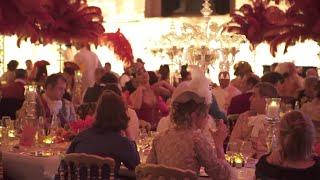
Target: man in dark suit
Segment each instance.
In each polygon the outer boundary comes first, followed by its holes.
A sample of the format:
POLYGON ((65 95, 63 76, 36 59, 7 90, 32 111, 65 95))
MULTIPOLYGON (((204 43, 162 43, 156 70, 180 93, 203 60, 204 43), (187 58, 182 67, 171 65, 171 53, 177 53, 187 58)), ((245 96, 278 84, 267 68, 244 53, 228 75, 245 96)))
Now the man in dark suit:
POLYGON ((253 92, 252 91, 255 85, 259 83, 260 80, 259 77, 254 74, 249 74, 245 76, 243 82, 244 80, 244 93, 241 94, 232 98, 231 101, 229 108, 228 106, 227 114, 240 114, 249 110, 250 108, 250 98, 253 92))
POLYGON ((26 71, 23 69, 18 69, 16 70, 15 71, 15 78, 14 82, 13 82, 9 84, 4 88, 2 90, 2 98, 10 98, 24 100, 24 94, 26 82, 26 71))

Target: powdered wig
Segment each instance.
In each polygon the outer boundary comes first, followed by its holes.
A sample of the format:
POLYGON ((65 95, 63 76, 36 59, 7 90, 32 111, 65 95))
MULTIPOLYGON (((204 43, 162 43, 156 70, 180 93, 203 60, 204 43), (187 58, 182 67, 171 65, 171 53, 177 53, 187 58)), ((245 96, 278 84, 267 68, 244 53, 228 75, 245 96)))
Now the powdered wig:
POLYGON ((292 111, 286 114, 285 114, 280 123, 279 141, 281 147, 283 160, 292 160, 290 161, 307 160, 312 154, 312 147, 314 142, 315 136, 315 131, 314 126, 312 122, 309 118, 305 117, 303 113, 299 111, 292 111))

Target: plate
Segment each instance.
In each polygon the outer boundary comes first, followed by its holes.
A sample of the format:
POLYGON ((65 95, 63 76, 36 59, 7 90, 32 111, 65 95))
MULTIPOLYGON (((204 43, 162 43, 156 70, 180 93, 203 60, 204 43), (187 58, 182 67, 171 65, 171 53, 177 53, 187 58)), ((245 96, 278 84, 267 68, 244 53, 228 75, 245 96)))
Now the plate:
POLYGON ((33 151, 35 152, 30 152, 29 155, 37 157, 50 157, 56 155, 54 153, 46 151, 33 151))

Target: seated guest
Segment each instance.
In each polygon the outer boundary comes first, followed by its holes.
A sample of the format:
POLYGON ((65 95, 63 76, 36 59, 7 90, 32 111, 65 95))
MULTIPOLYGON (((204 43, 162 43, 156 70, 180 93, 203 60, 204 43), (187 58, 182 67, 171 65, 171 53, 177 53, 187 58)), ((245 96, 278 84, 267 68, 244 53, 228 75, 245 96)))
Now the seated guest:
POLYGON ((318 81, 316 87, 315 86, 316 91, 314 99, 310 102, 308 102, 302 105, 301 110, 303 112, 308 116, 309 116, 314 123, 316 130, 316 139, 319 143, 320 141, 320 81, 318 81))
POLYGON ((25 61, 27 76, 27 80, 30 81, 32 80, 32 76, 31 78, 33 68, 33 64, 31 60, 29 59, 25 61))
POLYGON ((319 75, 316 68, 309 68, 306 72, 306 78, 310 77, 314 77, 319 78, 319 75))
POLYGON ((187 65, 183 65, 181 66, 180 75, 181 75, 180 84, 182 82, 191 80, 191 74, 187 69, 188 66, 187 65))
POLYGON ((72 101, 72 94, 75 90, 75 70, 70 67, 65 67, 62 74, 67 81, 67 86, 66 91, 63 97, 63 98, 68 100, 71 101, 72 101))
POLYGON ((315 93, 314 91, 314 96, 313 100, 304 104, 303 105, 301 109, 301 111, 302 111, 307 115, 313 120, 318 121, 320 121, 320 82, 318 79, 316 86, 314 87, 315 93))
POLYGON ((299 75, 295 66, 293 63, 285 62, 286 63, 281 63, 277 66, 276 71, 282 75, 284 79, 284 81, 278 91, 281 98, 288 101, 289 103, 293 98, 293 102, 295 97, 296 97, 298 91, 302 89, 303 89, 303 78, 299 76, 299 75))
POLYGON ((124 73, 120 76, 119 81, 119 82, 121 86, 121 88, 124 88, 126 83, 130 81, 131 77, 131 71, 130 67, 124 67, 124 73))
POLYGON ((11 60, 7 65, 7 71, 2 75, 0 79, 2 80, 0 81, 5 81, 7 85, 8 84, 13 83, 15 79, 15 71, 17 68, 19 64, 18 61, 14 60, 11 60))
POLYGON ((265 114, 266 104, 265 98, 274 98, 278 97, 277 90, 269 83, 259 83, 254 87, 252 95, 250 99, 250 110, 240 115, 234 127, 230 137, 230 142, 239 142, 248 141, 252 143, 253 150, 253 155, 256 155, 258 157, 267 151, 266 138, 266 131, 264 123, 266 118, 265 114))
POLYGON ((118 79, 115 75, 111 73, 104 73, 103 69, 97 69, 95 74, 96 76, 96 81, 93 87, 90 87, 86 90, 83 101, 84 103, 91 102, 97 102, 99 98, 103 91, 106 84, 113 83, 118 84, 118 79), (101 74, 102 72, 103 74, 101 74))
POLYGON ((316 97, 317 91, 316 87, 318 83, 318 78, 316 77, 309 77, 305 79, 304 84, 304 90, 299 91, 297 99, 299 104, 299 107, 302 107, 304 103, 310 102, 316 97))
POLYGON ((233 97, 241 94, 241 91, 240 91, 236 88, 230 84, 230 77, 229 72, 225 72, 227 71, 223 72, 220 72, 218 76, 220 86, 216 87, 212 89, 212 92, 215 96, 220 109, 224 112, 226 112, 228 107, 229 107, 230 102, 233 97))
POLYGON ((232 98, 230 104, 229 108, 228 106, 227 114, 240 114, 249 110, 250 108, 250 98, 253 93, 252 90, 255 85, 260 81, 259 77, 253 74, 247 74, 243 79, 243 93, 239 95, 232 98))
POLYGON ((155 89, 153 89, 149 82, 149 75, 142 64, 140 63, 136 63, 135 66, 134 75, 134 79, 136 79, 138 83, 138 86, 135 91, 131 94, 130 95, 129 99, 132 106, 135 110, 140 120, 143 120, 151 124, 152 129, 156 129, 158 123, 161 117, 166 115, 168 114, 168 110, 166 106, 166 105, 161 97, 155 93, 155 89))
POLYGON ((306 118, 301 112, 297 111, 292 111, 286 114, 285 114, 280 123, 278 148, 273 150, 271 154, 262 156, 256 166, 256 179, 288 179, 292 180, 311 179, 320 179, 320 160, 312 156, 312 149, 314 141, 315 132, 314 131, 314 127, 310 119, 306 118))
POLYGON ((261 78, 261 82, 266 82, 271 83, 278 91, 280 87, 284 80, 284 79, 280 73, 274 72, 268 72, 264 74, 261 78))
POLYGON ((161 96, 165 101, 169 99, 171 96, 173 92, 174 88, 168 81, 164 80, 159 80, 159 79, 155 72, 151 71, 148 71, 149 77, 149 82, 152 88, 153 89, 154 89, 155 94, 161 96))
POLYGON ((244 93, 246 92, 246 89, 244 89, 243 82, 245 82, 244 79, 247 74, 249 74, 253 73, 251 66, 248 62, 244 61, 241 61, 234 65, 234 75, 237 77, 231 81, 231 85, 235 87, 240 91, 244 93))
MULTIPOLYGON (((129 118, 128 126, 125 130, 124 132, 126 136, 130 139, 134 141, 138 138, 139 132, 139 120, 136 113, 133 109, 129 108, 126 104, 127 114, 129 118)), ((114 92, 115 93, 120 96, 122 96, 121 90, 120 89, 118 85, 119 84, 106 84, 105 89, 105 90, 109 90, 114 92)), ((123 99, 125 99, 124 96, 123 99)))
POLYGON ((25 96, 24 98, 25 89, 24 87, 26 84, 26 75, 27 75, 25 70, 21 69, 17 69, 16 71, 15 69, 15 78, 14 82, 9 84, 5 87, 2 90, 2 98, 8 98, 19 99, 24 100, 25 96))
POLYGON ((170 118, 174 125, 173 127, 159 134, 153 141, 151 151, 147 159, 147 163, 161 164, 182 169, 188 169, 197 172, 199 172, 201 166, 205 167, 205 169, 208 175, 215 179, 231 179, 231 170, 229 164, 225 161, 223 147, 223 142, 227 135, 226 128, 221 120, 217 125, 217 132, 210 132, 215 145, 216 153, 205 135, 201 131, 208 124, 208 112, 211 101, 211 93, 208 87, 210 83, 206 83, 207 80, 198 81, 199 82, 192 82, 185 86, 178 86, 176 90, 174 91, 172 99, 171 116, 170 118))
MULTIPOLYGON (((55 74, 53 74, 47 77, 46 81, 45 82, 45 92, 38 97, 37 96, 36 103, 36 114, 38 117, 41 116, 51 119, 53 115, 56 115, 60 121, 62 126, 67 123, 71 121, 75 120, 76 116, 75 111, 73 104, 69 101, 65 99, 63 99, 63 96, 65 92, 66 86, 66 79, 59 73, 55 74)), ((21 118, 25 116, 25 111, 28 105, 28 104, 24 103, 22 107, 19 111, 18 116, 21 118)))
POLYGON ((115 174, 117 175, 122 162, 129 170, 134 170, 139 163, 140 159, 136 147, 135 143, 126 137, 123 137, 120 132, 128 127, 128 117, 126 113, 126 109, 125 104, 120 96, 111 91, 105 91, 101 96, 99 100, 98 105, 96 112, 95 121, 92 127, 88 129, 83 131, 74 138, 70 146, 67 151, 67 154, 72 153, 83 153, 96 155, 104 157, 110 157, 114 159, 116 163, 115 166, 115 174))

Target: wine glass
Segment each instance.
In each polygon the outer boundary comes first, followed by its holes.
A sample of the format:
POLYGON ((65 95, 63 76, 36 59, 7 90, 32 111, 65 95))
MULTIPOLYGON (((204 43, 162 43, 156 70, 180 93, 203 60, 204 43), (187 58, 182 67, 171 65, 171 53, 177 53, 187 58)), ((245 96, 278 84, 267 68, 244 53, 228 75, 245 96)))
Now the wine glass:
POLYGON ((7 127, 8 124, 11 119, 11 117, 9 116, 3 116, 2 119, 2 121, 0 126, 5 127, 7 127))
POLYGON ((251 156, 252 158, 252 156, 254 153, 253 147, 251 142, 249 141, 243 141, 241 145, 240 152, 243 156, 245 160, 246 163, 251 156))
POLYGON ((229 142, 227 148, 226 156, 226 160, 230 162, 231 164, 231 161, 235 155, 237 155, 238 152, 239 154, 239 143, 235 141, 236 142, 229 142))

